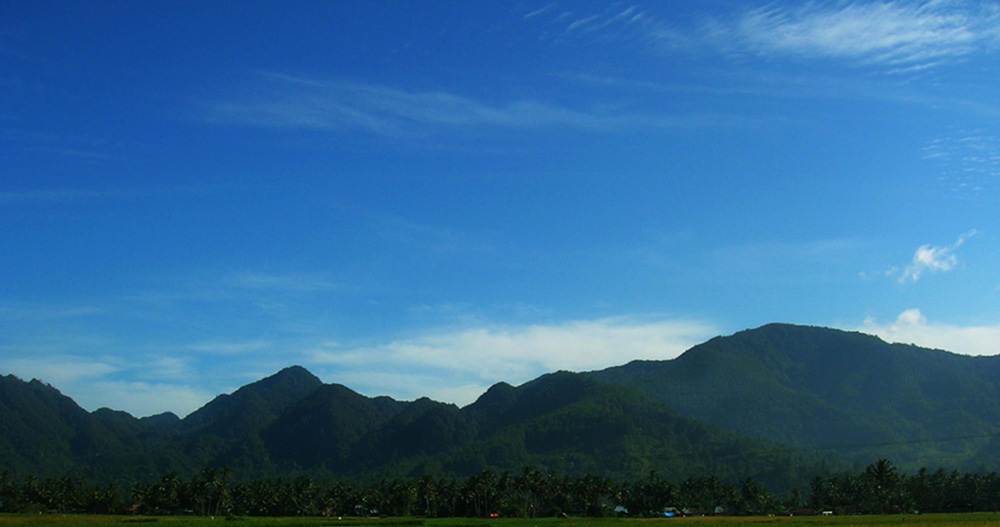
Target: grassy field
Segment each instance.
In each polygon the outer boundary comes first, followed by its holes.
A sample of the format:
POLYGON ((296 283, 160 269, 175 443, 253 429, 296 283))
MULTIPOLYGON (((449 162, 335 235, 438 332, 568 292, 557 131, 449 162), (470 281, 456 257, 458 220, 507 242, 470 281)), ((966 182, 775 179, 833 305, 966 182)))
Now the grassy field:
POLYGON ((596 518, 490 519, 453 518, 447 519, 394 518, 382 519, 344 518, 220 518, 180 516, 164 517, 58 515, 35 514, 31 515, 0 515, 0 527, 15 526, 40 527, 108 526, 121 527, 674 527, 828 527, 878 527, 882 526, 931 527, 1000 527, 1000 513, 970 513, 966 514, 952 514, 808 517, 712 517, 645 519, 596 518))

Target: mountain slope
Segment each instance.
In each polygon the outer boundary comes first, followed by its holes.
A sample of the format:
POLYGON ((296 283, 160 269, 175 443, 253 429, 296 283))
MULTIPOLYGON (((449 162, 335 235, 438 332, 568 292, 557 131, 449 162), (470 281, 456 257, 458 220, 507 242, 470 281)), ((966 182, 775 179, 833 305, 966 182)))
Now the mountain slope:
POLYGON ((30 471, 45 474, 56 474, 74 465, 76 456, 80 454, 81 438, 85 421, 89 420, 89 415, 69 398, 64 396, 57 390, 36 380, 25 382, 12 375, 0 377, 0 457, 5 460, 4 466, 15 471, 30 471))
POLYGON ((814 460, 802 458, 782 447, 755 440, 680 416, 666 407, 628 389, 606 385, 580 374, 560 372, 546 375, 516 388, 500 383, 489 390, 474 403, 457 413, 443 405, 430 409, 424 415, 447 415, 452 438, 476 436, 470 440, 455 443, 436 454, 425 452, 400 459, 384 468, 392 473, 416 476, 429 471, 457 475, 470 475, 489 468, 517 472, 525 467, 574 476, 589 474, 625 478, 643 477, 654 471, 679 479, 689 476, 711 473, 726 479, 736 480, 750 476, 781 488, 793 481, 803 485, 818 469, 814 460))
POLYGON ((588 374, 602 382, 629 386, 689 417, 718 425, 752 436, 804 448, 833 452, 845 458, 863 462, 890 455, 901 465, 957 466, 971 459, 986 440, 980 436, 1000 432, 1000 402, 997 378, 1000 359, 993 357, 970 357, 912 346, 886 343, 873 336, 822 328, 774 324, 724 337, 718 337, 694 347, 672 361, 640 361, 588 374))
POLYGON ((105 408, 89 413, 55 388, 36 380, 26 382, 12 375, 0 377, 0 469, 43 477, 70 475, 83 476, 110 481, 131 477, 140 471, 150 468, 141 458, 152 446, 156 446, 159 433, 149 424, 136 419, 127 413, 114 411, 105 408))
POLYGON ((405 404, 386 397, 369 398, 357 393, 342 385, 330 384, 318 388, 290 408, 271 424, 261 431, 264 444, 273 460, 284 465, 309 469, 322 468, 334 473, 343 473, 353 468, 357 462, 351 455, 358 442, 367 434, 385 423, 402 410, 405 404))
POLYGON ((300 366, 293 366, 284 369, 268 377, 242 387, 231 394, 220 395, 204 406, 186 417, 180 423, 181 430, 188 431, 198 430, 203 433, 211 433, 227 439, 239 437, 269 424, 284 411, 323 384, 321 380, 300 366))

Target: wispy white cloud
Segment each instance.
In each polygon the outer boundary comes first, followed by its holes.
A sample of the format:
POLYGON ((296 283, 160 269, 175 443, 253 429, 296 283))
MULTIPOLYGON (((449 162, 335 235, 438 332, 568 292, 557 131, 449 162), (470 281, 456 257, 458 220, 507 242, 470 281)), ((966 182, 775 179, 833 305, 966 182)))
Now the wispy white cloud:
POLYGON ((567 32, 571 32, 580 28, 584 27, 598 19, 598 15, 594 15, 576 20, 569 24, 567 28, 567 32))
POLYGON ((981 130, 973 130, 935 138, 923 148, 924 159, 936 165, 940 169, 939 179, 943 187, 953 192, 968 195, 973 195, 997 189, 1000 184, 1000 138, 981 130))
POLYGON ((899 283, 916 282, 926 273, 950 272, 958 266, 958 258, 955 251, 978 232, 974 229, 963 234, 950 246, 940 246, 922 245, 916 250, 911 263, 899 271, 895 268, 886 273, 890 275, 899 274, 899 283))
MULTIPOLYGON (((546 372, 557 370, 581 371, 603 368, 637 359, 670 359, 718 332, 707 322, 684 320, 656 320, 634 317, 619 317, 606 319, 573 321, 559 324, 510 326, 485 324, 457 329, 427 332, 377 345, 352 346, 337 342, 317 346, 306 353, 306 362, 323 367, 332 367, 340 371, 339 375, 362 375, 367 378, 372 373, 394 376, 398 382, 382 387, 387 394, 412 393, 415 387, 425 387, 424 376, 433 375, 436 389, 464 391, 468 387, 483 387, 499 381, 520 383, 546 372)), ((472 400, 453 400, 464 405, 472 400)))
POLYGON ((998 13, 995 7, 978 8, 972 4, 957 4, 953 2, 879 2, 843 2, 835 4, 808 3, 800 7, 768 6, 746 12, 722 32, 750 50, 759 54, 807 57, 828 57, 863 61, 869 63, 896 65, 928 64, 949 57, 965 56, 985 45, 995 45, 997 36, 995 29, 998 13))
POLYGON ((539 17, 545 22, 550 23, 562 28, 562 34, 566 35, 575 32, 581 32, 592 33, 599 30, 604 30, 612 32, 623 32, 645 17, 645 13, 635 6, 624 7, 619 5, 606 8, 599 12, 591 12, 580 15, 573 11, 554 11, 550 9, 556 5, 553 3, 541 9, 533 11, 522 18, 526 19, 539 17), (547 18, 538 16, 543 14, 551 14, 547 18))
POLYGON ((600 31, 621 31, 626 30, 636 22, 640 21, 645 14, 639 11, 634 5, 623 9, 619 7, 604 10, 602 13, 583 17, 573 21, 567 26, 565 32, 570 33, 576 31, 588 32, 589 33, 600 31))
POLYGON ((993 355, 1000 354, 1000 325, 990 326, 958 326, 929 322, 919 309, 908 309, 900 314, 894 322, 887 324, 879 324, 873 319, 867 319, 857 330, 878 336, 889 342, 907 343, 969 355, 993 355))
POLYGON ((522 16, 525 19, 529 19, 540 15, 552 9, 555 5, 554 1, 538 9, 529 12, 522 16))
POLYGON ((209 109, 209 119, 218 122, 276 128, 298 128, 340 131, 361 130, 383 135, 408 135, 426 133, 429 127, 463 127, 490 126, 512 128, 528 128, 561 125, 593 127, 601 126, 605 120, 599 116, 533 101, 519 101, 493 106, 451 93, 441 91, 427 92, 410 92, 385 86, 337 80, 326 80, 266 72, 264 95, 213 104, 209 109))
POLYGON ((360 131, 391 137, 420 137, 444 131, 487 129, 526 130, 550 128, 568 128, 599 132, 630 130, 637 128, 668 128, 717 126, 731 119, 724 115, 659 115, 624 109, 619 105, 599 104, 592 107, 576 108, 535 100, 517 100, 494 104, 444 91, 413 92, 382 85, 270 73, 264 73, 254 94, 207 104, 204 117, 207 121, 218 124, 280 129, 301 129, 339 132, 360 131))
POLYGON ((997 29, 1000 18, 1000 6, 991 2, 958 2, 932 0, 928 1, 857 1, 789 3, 769 3, 761 7, 741 9, 730 15, 703 16, 698 23, 685 27, 650 16, 644 16, 637 28, 656 49, 667 51, 715 49, 737 56, 755 55, 770 58, 791 58, 803 60, 829 59, 858 64, 883 67, 885 71, 895 73, 916 72, 983 51, 993 51, 1000 42, 1000 33, 997 29))

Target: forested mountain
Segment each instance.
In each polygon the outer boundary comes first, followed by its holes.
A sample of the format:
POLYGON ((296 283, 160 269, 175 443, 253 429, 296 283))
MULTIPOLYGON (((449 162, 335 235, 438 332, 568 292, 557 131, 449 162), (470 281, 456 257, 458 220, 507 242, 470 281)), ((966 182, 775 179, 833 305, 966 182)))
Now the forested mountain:
POLYGON ((833 454, 842 459, 863 463, 879 457, 890 457, 903 468, 946 466, 975 470, 998 468, 996 459, 978 455, 984 447, 995 453, 1000 424, 1000 357, 973 357, 901 344, 890 344, 870 335, 813 327, 774 324, 724 337, 718 337, 694 347, 672 361, 640 361, 588 374, 599 381, 630 387, 692 419, 709 422, 743 434, 814 451, 833 454))
POLYGON ((580 374, 561 372, 546 375, 517 388, 499 383, 466 408, 422 398, 408 403, 385 397, 368 398, 340 385, 319 383, 303 369, 295 366, 215 400, 181 421, 166 416, 138 420, 125 413, 102 409, 89 414, 49 385, 4 377, 2 469, 39 476, 82 475, 93 480, 126 483, 169 472, 190 476, 207 466, 228 466, 238 477, 253 478, 310 474, 321 477, 468 476, 488 468, 516 472, 525 467, 571 475, 595 474, 623 477, 642 476, 654 471, 679 478, 710 473, 736 481, 749 473, 778 488, 791 479, 802 483, 817 470, 812 461, 722 429, 679 416, 667 407, 627 389, 604 384, 580 374), (21 450, 26 443, 37 448, 21 450))
POLYGON ((69 475, 74 476, 87 475, 99 480, 111 481, 155 473, 173 464, 162 459, 160 452, 170 439, 170 432, 162 426, 168 418, 136 419, 127 413, 103 408, 90 414, 54 388, 37 380, 26 382, 9 375, 0 378, 0 469, 39 476, 69 475))
POLYGON ((180 422, 180 429, 187 431, 196 431, 213 434, 228 439, 241 437, 270 423, 290 407, 322 385, 322 381, 300 366, 293 366, 282 370, 279 374, 266 378, 243 387, 231 394, 221 394, 201 408, 189 415, 180 422))
POLYGON ((517 387, 501 382, 464 408, 423 398, 413 401, 363 396, 340 384, 326 384, 298 365, 217 398, 182 420, 170 413, 141 419, 107 408, 88 413, 52 387, 38 381, 26 382, 12 376, 0 377, 0 469, 40 477, 82 474, 95 481, 127 483, 174 472, 186 478, 209 466, 230 468, 237 479, 309 474, 321 477, 468 476, 486 469, 517 472, 526 467, 576 476, 590 474, 622 478, 643 478, 652 471, 674 479, 710 474, 733 481, 750 476, 775 488, 808 484, 808 478, 850 462, 870 463, 874 459, 892 457, 900 465, 995 470, 1000 406, 997 396, 1000 366, 994 357, 977 358, 908 346, 886 344, 876 337, 821 328, 771 325, 708 341, 669 361, 640 361, 594 373, 551 373, 517 387))

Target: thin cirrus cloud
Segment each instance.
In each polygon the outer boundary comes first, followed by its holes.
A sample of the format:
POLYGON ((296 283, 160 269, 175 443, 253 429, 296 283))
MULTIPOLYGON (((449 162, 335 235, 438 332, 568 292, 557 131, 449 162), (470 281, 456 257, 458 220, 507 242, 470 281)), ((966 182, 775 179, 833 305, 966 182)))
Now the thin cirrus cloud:
POLYGON ((520 383, 547 372, 558 370, 582 371, 609 367, 637 359, 670 359, 717 333, 713 325, 707 322, 684 320, 652 320, 640 317, 616 317, 596 320, 579 320, 549 325, 527 325, 515 326, 477 325, 453 330, 431 331, 381 344, 365 346, 351 346, 338 343, 327 343, 308 351, 305 357, 306 363, 336 370, 338 378, 375 379, 374 374, 393 376, 395 382, 381 387, 384 394, 400 397, 438 393, 451 397, 462 394, 450 402, 469 403, 485 387, 500 381, 520 383), (429 377, 437 380, 430 383, 425 382, 429 377))
POLYGON ((622 33, 636 30, 637 24, 641 25, 646 17, 646 13, 636 6, 609 8, 597 13, 592 13, 577 14, 577 12, 560 9, 553 3, 542 8, 528 13, 523 16, 524 20, 539 18, 561 29, 560 35, 566 36, 574 32, 591 34, 601 31, 602 37, 617 32, 622 33), (544 14, 548 16, 539 17, 544 14))
POLYGON ((214 104, 209 107, 209 119, 218 122, 277 128, 297 128, 342 131, 358 129, 382 135, 410 135, 428 127, 454 127, 487 126, 517 128, 559 125, 598 127, 606 125, 606 118, 551 105, 529 101, 520 101, 501 106, 492 106, 461 96, 441 91, 427 92, 411 92, 380 85, 294 76, 275 73, 266 73, 262 75, 266 88, 265 95, 214 104))
POLYGON ((993 49, 1000 41, 1000 33, 996 29, 1000 16, 1000 7, 993 3, 923 1, 919 2, 854 1, 850 2, 810 2, 798 6, 770 3, 761 7, 742 10, 734 14, 702 17, 699 22, 688 28, 665 22, 647 13, 633 20, 642 23, 626 32, 622 27, 622 38, 630 37, 637 29, 656 52, 667 53, 713 49, 734 56, 754 55, 769 58, 832 59, 868 65, 890 67, 889 72, 904 72, 929 68, 951 59, 966 57, 980 51, 993 49))
POLYGON ((1000 176, 1000 138, 981 130, 971 130, 948 136, 941 136, 930 141, 923 149, 923 159, 935 164, 940 168, 939 180, 943 186, 954 193, 973 195, 996 189, 1000 176))
POLYGON ((750 50, 765 55, 772 54, 857 59, 867 63, 898 65, 929 63, 945 58, 967 55, 987 45, 995 44, 998 35, 994 28, 999 14, 995 6, 958 5, 948 2, 851 2, 828 5, 810 3, 798 8, 766 7, 749 11, 722 32, 750 50))
POLYGON ((687 128, 721 125, 731 118, 724 115, 660 115, 628 110, 580 109, 533 100, 515 100, 500 104, 492 104, 446 91, 415 92, 378 84, 271 73, 264 73, 256 80, 260 83, 251 95, 213 102, 205 106, 203 119, 214 124, 245 126, 275 129, 297 129, 341 132, 360 131, 388 137, 411 138, 451 130, 490 129, 527 130, 557 127, 599 132, 630 130, 637 128, 687 128))

